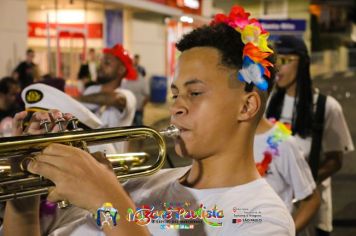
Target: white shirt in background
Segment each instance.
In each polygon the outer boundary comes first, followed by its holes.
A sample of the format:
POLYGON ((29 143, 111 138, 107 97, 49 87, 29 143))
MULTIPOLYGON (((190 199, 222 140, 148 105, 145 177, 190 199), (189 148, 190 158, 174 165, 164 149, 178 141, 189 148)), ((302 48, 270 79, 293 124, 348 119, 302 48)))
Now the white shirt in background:
MULTIPOLYGON (((327 96, 325 107, 324 128, 322 139, 322 153, 333 151, 341 151, 345 153, 353 151, 354 147, 348 127, 344 117, 341 105, 331 96, 327 96)), ((317 227, 325 231, 332 232, 332 208, 331 185, 331 177, 321 183, 321 206, 320 206, 317 218, 317 227)), ((286 94, 284 100, 283 108, 281 113, 281 117, 280 121, 284 123, 291 123, 295 98, 286 94)), ((298 144, 302 149, 305 157, 308 160, 311 148, 311 137, 303 138, 297 135, 295 137, 298 144)), ((318 94, 315 94, 313 99, 314 101, 314 112, 316 109, 316 105, 318 94)), ((320 162, 322 163, 323 159, 322 155, 320 162)))
MULTIPOLYGON (((83 103, 85 106, 95 114, 96 114, 103 124, 103 128, 121 127, 126 126, 131 126, 133 121, 136 105, 136 101, 135 97, 131 91, 124 89, 118 88, 114 91, 126 97, 126 107, 121 112, 118 108, 111 106, 107 107, 105 106, 101 106, 94 104, 87 103, 83 103)), ((93 94, 101 92, 101 85, 94 85, 89 87, 84 91, 83 95, 93 94)), ((116 149, 116 153, 120 153, 124 152, 124 142, 114 143, 115 149, 116 149)))
POLYGON ((261 163, 264 157, 264 153, 267 151, 272 154, 272 160, 264 177, 266 180, 276 192, 286 205, 289 211, 292 212, 293 208, 293 199, 298 200, 296 201, 302 200, 312 194, 316 186, 308 164, 304 158, 303 154, 297 144, 295 138, 290 135, 284 134, 276 123, 273 128, 262 134, 255 135, 254 144, 254 157, 256 163, 261 163), (272 138, 276 138, 280 141, 272 143, 277 143, 276 152, 271 150, 270 150, 268 142, 270 142, 272 138))

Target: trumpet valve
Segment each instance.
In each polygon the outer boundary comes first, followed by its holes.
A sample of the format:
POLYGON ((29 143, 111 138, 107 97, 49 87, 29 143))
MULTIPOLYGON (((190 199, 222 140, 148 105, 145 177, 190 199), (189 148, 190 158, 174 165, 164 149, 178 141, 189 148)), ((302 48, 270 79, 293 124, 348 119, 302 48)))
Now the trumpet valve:
POLYGON ((73 117, 68 120, 68 123, 71 124, 72 128, 72 130, 76 131, 78 130, 82 130, 82 129, 78 127, 78 120, 77 118, 73 116, 73 117))
POLYGON ((45 120, 41 120, 40 123, 40 127, 41 129, 45 129, 46 134, 47 133, 51 132, 49 130, 49 124, 51 123, 50 120, 46 119, 45 120))
POLYGON ((58 125, 60 131, 63 131, 61 132, 65 131, 63 123, 64 124, 65 123, 65 119, 63 118, 59 118, 55 120, 55 124, 58 125))

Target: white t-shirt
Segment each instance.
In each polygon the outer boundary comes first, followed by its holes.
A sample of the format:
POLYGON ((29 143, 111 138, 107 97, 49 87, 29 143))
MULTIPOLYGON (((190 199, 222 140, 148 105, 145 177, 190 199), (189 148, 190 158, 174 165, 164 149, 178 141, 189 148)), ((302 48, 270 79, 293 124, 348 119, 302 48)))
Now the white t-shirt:
POLYGON ((280 126, 284 124, 276 123, 273 128, 262 134, 255 135, 254 144, 254 157, 256 163, 262 163, 266 152, 272 156, 272 161, 271 161, 264 177, 278 195, 284 202, 291 213, 293 209, 293 199, 302 200, 312 194, 316 186, 314 181, 308 164, 304 158, 302 153, 296 142, 295 138, 284 131, 280 126))
MULTIPOLYGON (((131 126, 133 121, 136 105, 136 99, 132 92, 125 89, 118 88, 114 91, 126 97, 126 107, 121 111, 115 107, 111 106, 110 107, 95 105, 97 104, 83 103, 87 108, 97 115, 103 124, 103 128, 121 127, 126 126, 131 126)), ((95 94, 101 92, 101 85, 94 85, 89 87, 84 91, 83 95, 95 94)), ((124 152, 124 145, 122 141, 118 143, 114 143, 115 149, 116 149, 115 153, 120 153, 124 152)))
POLYGON ((136 104, 136 110, 138 111, 142 111, 143 109, 143 104, 145 97, 149 96, 150 90, 149 92, 149 88, 148 81, 142 76, 140 74, 136 80, 129 80, 125 79, 122 81, 121 88, 129 90, 135 95, 137 103, 136 104))
MULTIPOLYGON (((224 218, 207 217, 209 222, 222 223, 221 227, 213 227, 202 221, 196 220, 193 222, 185 219, 183 224, 195 226, 191 229, 183 229, 161 228, 168 225, 160 222, 152 222, 147 225, 152 235, 210 235, 222 235, 227 236, 231 235, 248 236, 266 235, 283 236, 295 235, 295 228, 293 220, 284 204, 268 184, 263 178, 256 180, 246 184, 230 188, 204 189, 194 189, 183 186, 178 182, 178 178, 182 176, 188 171, 190 167, 185 167, 181 168, 169 169, 162 170, 152 176, 129 181, 123 186, 130 194, 137 207, 145 205, 154 206, 158 209, 160 204, 165 203, 175 205, 179 203, 187 203, 190 209, 196 210, 201 203, 207 210, 211 210, 216 206, 216 211, 223 211, 224 218)), ((62 217, 60 211, 55 217, 58 221, 56 222, 48 218, 41 224, 50 227, 42 230, 52 236, 60 236, 64 235, 79 236, 103 236, 104 234, 95 224, 95 222, 87 211, 72 207, 65 213, 68 217, 62 217)), ((121 220, 125 220, 126 216, 121 216, 121 220)))
MULTIPOLYGON (((331 96, 327 96, 325 108, 324 123, 324 127, 322 139, 322 153, 333 151, 341 151, 346 153, 354 150, 354 147, 349 130, 344 117, 341 105, 331 96)), ((324 181, 320 187, 321 189, 321 196, 322 200, 317 219, 317 225, 321 230, 332 232, 332 209, 331 186, 331 179, 329 178, 324 181)), ((291 123, 295 98, 287 95, 285 95, 284 100, 283 109, 282 109, 280 121, 284 123, 291 123)), ((298 144, 302 149, 305 156, 308 160, 311 148, 311 137, 303 138, 298 135, 295 135, 298 144)), ((316 110, 316 105, 318 94, 315 94, 313 99, 314 101, 314 110, 316 110)))

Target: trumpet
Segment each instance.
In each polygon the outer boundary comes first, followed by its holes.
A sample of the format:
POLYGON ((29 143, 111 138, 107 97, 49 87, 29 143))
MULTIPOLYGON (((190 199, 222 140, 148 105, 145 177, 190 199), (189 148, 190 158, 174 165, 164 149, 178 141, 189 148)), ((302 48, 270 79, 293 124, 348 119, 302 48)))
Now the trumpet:
POLYGON ((135 153, 113 154, 107 155, 108 158, 119 181, 151 175, 157 172, 164 164, 166 156, 166 145, 164 137, 175 137, 179 135, 179 129, 173 126, 171 126, 159 132, 151 128, 142 126, 144 127, 130 127, 110 128, 91 130, 81 130, 69 131, 58 133, 49 133, 38 135, 34 135, 15 137, 0 138, 0 202, 8 200, 47 194, 50 187, 55 185, 51 181, 40 176, 32 174, 26 171, 26 164, 30 158, 37 154, 47 146, 52 143, 58 143, 72 146, 88 150, 87 146, 98 145, 106 143, 152 138, 156 141, 158 149, 158 154, 154 162, 150 165, 142 165, 148 160, 149 155, 145 153, 135 153))

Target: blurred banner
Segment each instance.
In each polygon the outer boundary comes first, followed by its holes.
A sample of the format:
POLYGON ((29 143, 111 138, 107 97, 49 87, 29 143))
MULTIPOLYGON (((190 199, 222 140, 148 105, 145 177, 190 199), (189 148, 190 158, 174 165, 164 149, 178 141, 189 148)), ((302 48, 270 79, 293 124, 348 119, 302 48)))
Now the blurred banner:
POLYGON ((123 42, 123 14, 121 10, 105 10, 106 28, 106 47, 111 47, 118 43, 122 44, 123 42))

